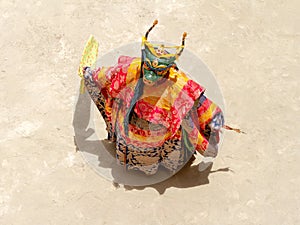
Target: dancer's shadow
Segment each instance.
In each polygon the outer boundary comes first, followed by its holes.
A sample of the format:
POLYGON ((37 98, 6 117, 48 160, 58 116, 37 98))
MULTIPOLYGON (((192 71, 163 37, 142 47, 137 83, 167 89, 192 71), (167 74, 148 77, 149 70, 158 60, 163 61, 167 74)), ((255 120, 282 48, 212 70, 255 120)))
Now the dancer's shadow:
POLYGON ((230 168, 223 168, 215 170, 211 170, 213 165, 214 164, 210 164, 210 166, 205 170, 201 172, 199 172, 198 167, 198 165, 190 165, 192 164, 192 160, 190 160, 180 171, 170 178, 166 180, 159 183, 146 186, 132 186, 126 185, 124 186, 126 190, 142 190, 146 188, 147 187, 151 187, 155 189, 156 189, 159 194, 164 194, 167 188, 171 187, 182 188, 186 188, 209 184, 209 180, 208 178, 209 174, 217 172, 227 172, 231 171, 230 168))
POLYGON ((81 152, 88 163, 98 174, 105 177, 113 182, 115 186, 119 186, 119 184, 124 184, 124 188, 127 190, 137 189, 135 190, 142 190, 147 187, 151 187, 157 190, 161 195, 165 192, 167 188, 172 187, 185 188, 208 184, 209 180, 208 177, 210 173, 221 172, 226 172, 230 171, 229 168, 224 168, 212 171, 212 164, 205 171, 201 172, 198 171, 198 165, 192 165, 192 160, 189 161, 179 172, 172 176, 172 174, 167 170, 162 168, 154 175, 148 176, 141 172, 137 171, 129 171, 125 170, 124 166, 118 165, 115 156, 115 144, 111 143, 106 140, 100 140, 96 134, 93 125, 93 121, 91 121, 91 99, 87 92, 84 94, 80 94, 77 101, 73 120, 73 124, 75 135, 74 140, 78 151, 81 152))

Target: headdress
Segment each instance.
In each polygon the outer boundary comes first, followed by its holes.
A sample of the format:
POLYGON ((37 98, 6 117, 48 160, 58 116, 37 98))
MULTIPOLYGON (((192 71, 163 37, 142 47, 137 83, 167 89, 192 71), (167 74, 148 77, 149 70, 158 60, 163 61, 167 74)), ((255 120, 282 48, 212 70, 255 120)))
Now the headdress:
POLYGON ((183 51, 187 34, 186 32, 183 33, 181 45, 177 46, 166 46, 162 44, 153 44, 147 40, 148 36, 150 32, 155 26, 158 22, 156 19, 153 24, 146 33, 142 40, 142 60, 143 64, 142 65, 144 74, 144 80, 150 82, 154 82, 158 80, 165 75, 168 70, 167 69, 173 66, 176 66, 175 61, 180 56, 183 51), (169 50, 175 50, 175 53, 170 53, 169 50))

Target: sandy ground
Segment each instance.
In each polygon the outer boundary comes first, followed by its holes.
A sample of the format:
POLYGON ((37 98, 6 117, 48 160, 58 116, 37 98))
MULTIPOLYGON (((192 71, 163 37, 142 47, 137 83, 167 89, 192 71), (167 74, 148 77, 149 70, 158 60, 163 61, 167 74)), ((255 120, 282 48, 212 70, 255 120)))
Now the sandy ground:
POLYGON ((299 174, 300 146, 300 100, 299 75, 300 31, 299 0, 207 1, 166 1, 153 4, 148 1, 78 1, 62 0, 29 1, 1 0, 0 5, 0 65, 0 108, 0 224, 196 224, 300 224, 300 178, 299 174), (117 187, 94 172, 75 149, 72 121, 79 80, 76 74, 83 46, 91 32, 100 40, 100 55, 129 42, 138 41, 148 26, 156 17, 160 22, 157 31, 150 35, 153 39, 176 43, 184 30, 188 32, 187 47, 205 62, 215 74, 223 93, 226 103, 226 120, 228 124, 239 127, 246 131, 246 136, 227 131, 222 148, 211 170, 200 174, 194 166, 165 182, 151 187, 133 188, 117 187))

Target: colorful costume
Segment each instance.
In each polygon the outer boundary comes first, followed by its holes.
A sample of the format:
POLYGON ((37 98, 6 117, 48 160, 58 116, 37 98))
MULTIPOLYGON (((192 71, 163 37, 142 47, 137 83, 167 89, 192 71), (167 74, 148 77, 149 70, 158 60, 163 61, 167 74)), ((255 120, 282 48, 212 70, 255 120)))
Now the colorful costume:
POLYGON ((175 61, 183 51, 186 33, 184 33, 181 46, 169 47, 162 45, 154 45, 147 41, 147 36, 157 22, 156 20, 143 38, 141 58, 124 56, 119 57, 117 66, 97 68, 93 70, 90 68, 96 60, 98 49, 98 42, 91 36, 85 48, 79 70, 79 75, 83 78, 83 83, 100 112, 106 123, 109 140, 116 143, 116 155, 117 161, 128 169, 136 169, 150 175, 156 173, 160 165, 175 173, 179 170, 196 150, 202 154, 216 157, 218 149, 219 132, 225 123, 221 109, 204 95, 204 88, 189 78, 177 68, 175 61), (176 53, 170 53, 167 49, 175 49, 176 53))

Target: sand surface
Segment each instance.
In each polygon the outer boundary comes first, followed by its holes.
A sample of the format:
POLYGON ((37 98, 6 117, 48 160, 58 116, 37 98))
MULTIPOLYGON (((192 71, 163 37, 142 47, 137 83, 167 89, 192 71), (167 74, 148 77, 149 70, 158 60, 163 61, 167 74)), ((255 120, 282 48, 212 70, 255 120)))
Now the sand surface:
POLYGON ((85 1, 55 0, 33 1, 1 0, 0 5, 0 109, 0 224, 150 224, 239 224, 300 224, 300 152, 300 95, 299 78, 300 31, 299 0, 207 1, 156 1, 155 5, 147 1, 85 1), (159 20, 158 29, 150 36, 155 40, 177 43, 184 31, 188 32, 187 47, 206 63, 215 74, 226 101, 226 123, 244 130, 247 134, 243 135, 227 131, 222 148, 210 171, 199 173, 196 166, 185 169, 166 182, 148 187, 117 187, 94 172, 76 150, 72 123, 79 81, 77 70, 83 47, 89 35, 93 33, 100 42, 100 56, 126 43, 138 41, 155 18, 159 20))

